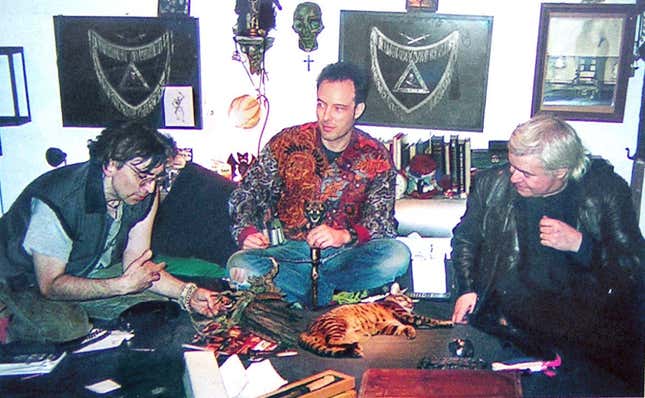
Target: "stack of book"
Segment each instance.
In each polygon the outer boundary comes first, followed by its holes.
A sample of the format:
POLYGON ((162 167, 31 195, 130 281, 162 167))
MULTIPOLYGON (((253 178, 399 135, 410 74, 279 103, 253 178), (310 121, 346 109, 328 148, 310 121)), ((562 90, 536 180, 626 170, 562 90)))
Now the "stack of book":
POLYGON ((472 175, 477 171, 497 165, 506 163, 507 157, 506 141, 489 141, 487 149, 472 149, 470 138, 452 134, 447 137, 440 135, 433 135, 428 139, 421 139, 415 142, 409 142, 405 133, 399 132, 390 140, 385 143, 391 154, 395 167, 404 174, 409 172, 408 166, 411 159, 420 154, 430 155, 436 163, 436 172, 435 177, 438 183, 443 189, 443 196, 450 197, 465 197, 470 190, 472 175))
POLYGON ((398 133, 390 140, 385 143, 390 151, 395 167, 403 173, 409 172, 408 167, 411 159, 420 154, 430 155, 436 163, 435 177, 438 183, 443 189, 443 196, 465 196, 470 188, 472 162, 471 161, 471 143, 470 138, 464 138, 457 135, 450 135, 448 140, 439 135, 432 135, 430 139, 407 142, 405 133, 398 133))

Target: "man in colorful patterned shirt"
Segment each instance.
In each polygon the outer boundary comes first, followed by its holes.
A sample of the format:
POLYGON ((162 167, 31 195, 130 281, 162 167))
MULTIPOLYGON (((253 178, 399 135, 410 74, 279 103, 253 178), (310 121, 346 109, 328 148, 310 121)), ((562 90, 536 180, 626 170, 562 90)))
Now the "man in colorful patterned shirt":
POLYGON ((233 223, 232 232, 241 249, 230 258, 227 266, 233 283, 246 283, 249 276, 264 275, 272 269, 271 257, 279 263, 279 271, 273 282, 284 292, 287 301, 311 306, 311 248, 320 248, 320 260, 317 305, 330 303, 334 291, 358 291, 380 287, 391 282, 406 271, 410 261, 410 253, 406 246, 395 239, 394 196, 395 171, 389 153, 382 144, 353 125, 365 109, 368 79, 365 73, 352 63, 340 62, 326 66, 317 79, 317 121, 284 129, 270 140, 231 196, 229 204, 233 223), (266 233, 262 232, 273 219, 279 219, 287 241, 272 245, 266 233), (319 225, 310 222, 305 207, 322 209, 323 216, 319 225))

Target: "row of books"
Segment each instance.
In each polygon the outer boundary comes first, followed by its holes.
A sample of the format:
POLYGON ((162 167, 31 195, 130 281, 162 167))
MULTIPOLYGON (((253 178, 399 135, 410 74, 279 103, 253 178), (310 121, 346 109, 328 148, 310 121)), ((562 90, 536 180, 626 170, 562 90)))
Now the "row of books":
POLYGON ((472 149, 470 138, 453 134, 446 137, 442 135, 433 135, 428 139, 421 139, 415 142, 409 142, 405 133, 398 133, 390 140, 385 143, 390 151, 395 167, 401 172, 408 177, 411 172, 409 166, 412 159, 416 156, 422 154, 430 156, 436 164, 435 178, 438 185, 442 188, 444 196, 465 196, 470 190, 472 175, 478 170, 488 168, 502 162, 506 162, 507 156, 506 141, 490 141, 487 149, 472 149))

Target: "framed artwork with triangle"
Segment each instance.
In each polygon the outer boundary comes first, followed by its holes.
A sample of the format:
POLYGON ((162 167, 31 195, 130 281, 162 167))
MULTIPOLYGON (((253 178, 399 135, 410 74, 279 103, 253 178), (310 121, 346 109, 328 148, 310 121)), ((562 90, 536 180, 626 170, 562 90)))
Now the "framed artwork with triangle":
POLYGON ((342 10, 341 14, 339 58, 344 61, 351 61, 363 67, 369 73, 371 81, 364 114, 359 120, 358 124, 400 127, 431 128, 448 130, 482 132, 483 128, 493 18, 489 16, 454 15, 412 12, 404 13, 342 10))
POLYGON ((197 19, 187 16, 158 18, 142 17, 53 16, 54 20, 63 127, 104 127, 117 121, 130 120, 143 120, 159 128, 177 128, 200 129, 202 125, 200 91, 199 28, 197 19), (190 123, 167 123, 167 121, 176 119, 177 115, 163 115, 169 108, 163 104, 177 104, 174 100, 165 98, 167 88, 181 91, 183 103, 177 105, 190 112, 190 123))

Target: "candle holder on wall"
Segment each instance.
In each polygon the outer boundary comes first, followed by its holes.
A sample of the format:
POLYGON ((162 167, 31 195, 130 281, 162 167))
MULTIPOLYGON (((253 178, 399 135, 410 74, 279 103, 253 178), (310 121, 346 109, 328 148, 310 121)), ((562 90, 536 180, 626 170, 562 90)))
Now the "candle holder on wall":
POLYGON ((236 48, 233 59, 243 62, 245 57, 248 64, 248 72, 252 75, 264 76, 264 59, 266 51, 273 45, 274 38, 268 36, 269 31, 275 27, 275 12, 274 5, 281 9, 280 3, 275 0, 237 0, 235 8, 235 11, 238 16, 237 22, 233 29, 236 48), (244 53, 244 58, 240 53, 244 53))

